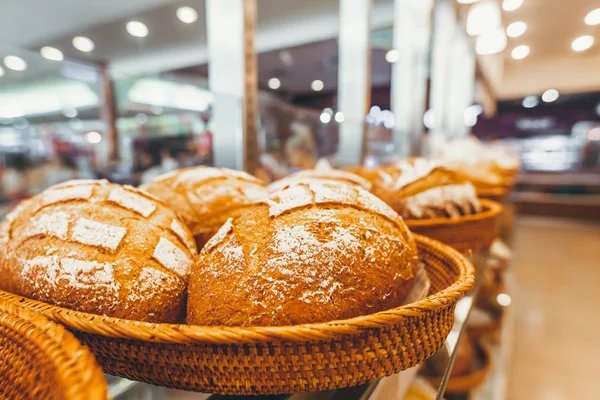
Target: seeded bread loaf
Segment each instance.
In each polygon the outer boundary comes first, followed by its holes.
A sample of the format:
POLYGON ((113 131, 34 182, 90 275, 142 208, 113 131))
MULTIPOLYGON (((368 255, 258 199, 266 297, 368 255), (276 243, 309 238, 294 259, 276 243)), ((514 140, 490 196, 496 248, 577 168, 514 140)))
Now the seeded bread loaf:
POLYGON ((462 175, 438 162, 422 159, 395 164, 395 170, 380 173, 380 177, 374 184, 373 193, 388 204, 405 219, 422 219, 444 217, 452 218, 476 213, 480 211, 480 205, 476 195, 475 188, 462 175))
POLYGON ((194 236, 199 249, 211 238, 229 217, 236 217, 257 200, 263 199, 268 195, 264 182, 244 172, 222 168, 202 167, 193 167, 179 170, 158 177, 140 188, 156 196, 164 201, 181 216, 194 236))
POLYGON ((188 323, 203 325, 249 326, 274 326, 328 321, 364 315, 399 306, 412 286, 418 258, 414 239, 402 220, 390 207, 362 188, 338 182, 314 180, 296 184, 272 195, 267 200, 248 207, 243 216, 228 220, 202 250, 191 274, 188 296, 188 323))
POLYGON ((192 235, 181 220, 162 201, 132 187, 113 184, 103 180, 67 181, 52 187, 19 205, 0 226, 1 257, 3 271, 0 288, 29 298, 80 311, 142 321, 161 322, 177 322, 184 316, 187 283, 191 265, 197 254, 192 235))
POLYGON ((296 173, 274 182, 270 184, 268 188, 270 193, 273 193, 281 190, 294 184, 308 179, 325 180, 330 180, 342 182, 350 185, 362 187, 363 189, 370 190, 371 186, 371 183, 365 179, 353 173, 344 170, 326 169, 319 170, 315 169, 313 170, 304 170, 296 173))

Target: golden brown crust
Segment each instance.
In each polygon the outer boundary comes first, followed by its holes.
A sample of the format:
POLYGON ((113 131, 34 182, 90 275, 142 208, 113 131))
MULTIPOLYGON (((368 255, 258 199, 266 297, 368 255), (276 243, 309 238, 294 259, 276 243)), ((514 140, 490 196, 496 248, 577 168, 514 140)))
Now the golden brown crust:
POLYGON ((371 190, 371 183, 365 179, 357 175, 347 171, 331 169, 324 169, 322 170, 314 169, 300 171, 270 184, 268 187, 269 192, 272 193, 282 190, 297 183, 308 179, 313 180, 317 179, 322 180, 330 180, 344 183, 355 186, 361 187, 366 190, 371 190))
POLYGON ((412 235, 399 216, 383 203, 363 189, 337 182, 316 180, 300 183, 271 196, 268 201, 259 203, 247 209, 245 214, 235 220, 230 219, 204 247, 190 277, 188 305, 188 323, 203 325, 249 326, 272 326, 326 321, 353 317, 399 306, 412 285, 417 261, 416 246, 412 235))
POLYGON ((39 195, 21 203, 0 226, 0 240, 3 246, 2 262, 6 270, 0 283, 0 288, 41 301, 81 311, 123 318, 155 322, 177 322, 182 316, 189 270, 197 252, 190 232, 172 210, 143 192, 131 187, 113 184, 103 181, 72 181, 51 187, 39 195))
POLYGON ((268 195, 263 181, 243 172, 223 168, 201 167, 192 167, 183 169, 161 176, 139 188, 156 196, 164 201, 181 216, 196 239, 199 246, 203 245, 223 224, 230 217, 237 217, 247 207, 268 195))
POLYGON ((400 163, 381 172, 380 177, 374 184, 373 193, 388 204, 405 219, 414 219, 444 217, 455 217, 472 214, 480 211, 480 207, 473 187, 464 176, 442 164, 434 161, 422 159, 412 159, 406 162, 400 163))

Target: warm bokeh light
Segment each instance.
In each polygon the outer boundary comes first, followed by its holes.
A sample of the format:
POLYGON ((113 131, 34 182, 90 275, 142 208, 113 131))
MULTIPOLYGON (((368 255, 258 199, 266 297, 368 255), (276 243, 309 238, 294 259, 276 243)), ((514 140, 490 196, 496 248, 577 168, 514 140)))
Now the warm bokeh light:
POLYGON ((314 91, 319 91, 323 90, 324 86, 324 84, 322 80, 313 80, 311 84, 311 89, 314 91))
POLYGON ((27 64, 23 58, 17 56, 9 55, 4 58, 4 63, 6 67, 12 70, 17 71, 23 71, 27 69, 27 64))
POLYGON ((95 46, 94 42, 90 39, 86 37, 82 36, 77 36, 73 38, 72 43, 75 48, 80 51, 85 52, 90 52, 94 50, 95 46))
POLYGON ((517 21, 510 24, 506 29, 506 34, 510 37, 515 38, 520 36, 524 34, 527 30, 527 25, 525 22, 521 21, 517 21))
POLYGON ((526 58, 530 53, 530 47, 526 45, 519 45, 512 50, 511 55, 513 59, 518 60, 526 58))
POLYGON ((504 50, 507 44, 507 40, 505 32, 503 28, 499 28, 494 31, 482 34, 477 37, 476 42, 476 50, 477 54, 482 55, 489 55, 496 54, 504 50))
POLYGON ((275 90, 279 88, 280 88, 281 84, 280 80, 278 78, 274 77, 272 78, 270 78, 268 82, 268 87, 271 89, 275 90))
POLYGON ((514 11, 521 7, 524 1, 522 0, 504 0, 502 6, 503 10, 508 11, 514 11))
POLYGON ((542 100, 547 103, 553 102, 557 100, 559 97, 559 92, 555 89, 549 89, 544 92, 542 96, 542 100))
POLYGON ((149 31, 147 26, 143 23, 139 21, 130 21, 126 24, 126 28, 128 32, 128 33, 135 37, 141 37, 139 38, 145 37, 148 35, 149 31))
POLYGON ((595 25, 599 25, 600 23, 600 8, 598 8, 591 11, 585 16, 584 20, 585 24, 592 26, 595 25))
POLYGON ((588 35, 584 35, 579 37, 574 40, 573 41, 571 45, 572 50, 578 52, 584 51, 588 49, 593 45, 595 41, 593 36, 588 35))
POLYGON ((62 61, 64 58, 63 52, 56 48, 48 46, 45 46, 40 49, 40 54, 45 58, 49 60, 56 61, 62 61))

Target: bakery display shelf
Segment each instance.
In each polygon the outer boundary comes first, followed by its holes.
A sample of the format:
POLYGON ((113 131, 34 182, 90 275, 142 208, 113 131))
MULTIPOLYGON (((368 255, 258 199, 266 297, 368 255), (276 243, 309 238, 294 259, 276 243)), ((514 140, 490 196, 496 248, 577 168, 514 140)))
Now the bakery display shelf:
MULTIPOLYGON (((389 376, 367 384, 346 388, 328 391, 309 393, 300 393, 288 395, 258 396, 223 396, 170 390, 142 383, 115 378, 109 382, 109 391, 115 385, 126 385, 120 382, 125 381, 129 383, 128 391, 113 398, 120 400, 131 400, 139 398, 139 390, 145 390, 148 400, 241 400, 245 399, 288 400, 374 400, 394 398, 402 399, 413 381, 417 377, 418 367, 413 367, 394 375, 389 376)), ((475 287, 462 299, 456 304, 454 325, 443 346, 448 353, 448 363, 445 369, 444 377, 438 389, 436 400, 443 398, 448 378, 452 369, 460 338, 465 330, 467 321, 478 292, 478 285, 479 279, 476 279, 475 287)), ((480 269, 485 263, 487 256, 487 252, 479 252, 471 257, 471 261, 480 269)))

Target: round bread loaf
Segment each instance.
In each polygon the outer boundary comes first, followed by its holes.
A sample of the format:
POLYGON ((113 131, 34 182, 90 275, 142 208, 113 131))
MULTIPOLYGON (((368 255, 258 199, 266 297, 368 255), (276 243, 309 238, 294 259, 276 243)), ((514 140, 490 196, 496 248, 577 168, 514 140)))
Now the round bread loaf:
POLYGON ((269 199, 249 207, 243 215, 236 219, 229 219, 205 246, 192 270, 188 295, 188 323, 202 325, 248 326, 272 326, 330 321, 364 315, 400 306, 411 288, 418 259, 414 238, 401 219, 391 208, 364 189, 338 182, 316 180, 299 183, 272 195, 269 199))
POLYGON ((325 169, 319 170, 316 169, 312 170, 303 170, 272 183, 268 187, 270 194, 284 189, 290 186, 306 180, 331 180, 345 183, 350 185, 362 187, 363 189, 370 190, 371 188, 371 183, 365 179, 353 173, 341 170, 329 169, 325 169))
POLYGON ((391 170, 387 172, 382 171, 380 177, 374 184, 373 193, 388 204, 405 219, 423 219, 445 217, 452 218, 477 213, 481 210, 474 186, 457 173, 438 162, 422 159, 399 163, 394 166, 395 170, 391 170))
POLYGON ((104 180, 67 181, 52 187, 19 205, 0 226, 3 272, 0 288, 33 299, 80 311, 142 321, 159 322, 177 322, 184 316, 187 283, 191 266, 197 254, 192 235, 175 213, 161 201, 133 187, 112 184, 104 180))
POLYGON ((181 216, 194 236, 199 249, 213 236, 228 218, 240 215, 244 209, 258 200, 267 198, 267 191, 264 182, 244 172, 222 168, 202 167, 203 166, 183 169, 160 176, 140 188, 156 196, 164 201, 181 216))

